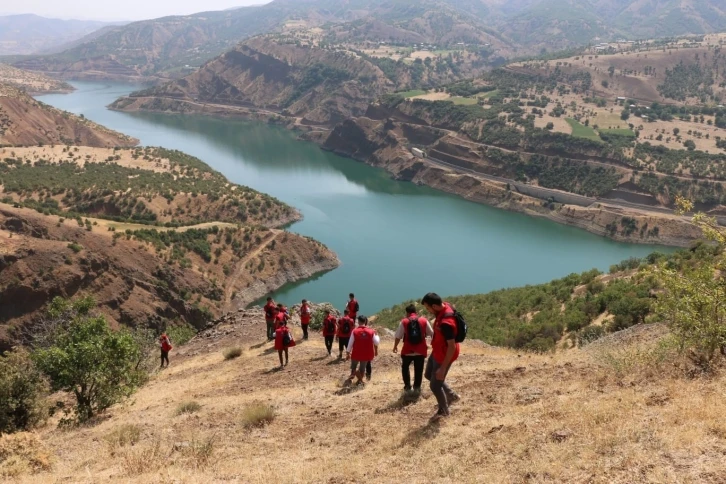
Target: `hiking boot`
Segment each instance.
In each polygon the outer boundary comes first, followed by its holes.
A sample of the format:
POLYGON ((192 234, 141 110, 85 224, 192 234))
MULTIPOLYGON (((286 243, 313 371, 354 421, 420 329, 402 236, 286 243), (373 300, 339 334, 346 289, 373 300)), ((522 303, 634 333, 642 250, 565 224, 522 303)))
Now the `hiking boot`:
POLYGON ((370 381, 371 379, 371 374, 366 374, 365 379, 366 377, 366 381, 370 381))
POLYGON ((447 395, 447 401, 449 405, 460 401, 461 399, 461 397, 456 393, 454 393, 450 395, 447 395))
POLYGON ((433 423, 440 421, 440 420, 449 416, 449 413, 445 413, 440 411, 441 410, 437 410, 430 418, 428 422, 433 423))

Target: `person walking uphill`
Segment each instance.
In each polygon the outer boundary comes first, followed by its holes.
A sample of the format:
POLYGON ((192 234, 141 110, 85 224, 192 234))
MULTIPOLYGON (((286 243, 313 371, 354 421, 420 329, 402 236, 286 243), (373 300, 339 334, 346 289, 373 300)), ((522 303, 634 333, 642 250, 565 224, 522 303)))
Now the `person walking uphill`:
POLYGON ((301 325, 303 332, 303 339, 306 340, 308 339, 308 328, 311 321, 311 310, 307 300, 303 299, 300 310, 301 325))
POLYGON ((288 365, 289 359, 288 349, 295 346, 296 344, 288 327, 286 321, 283 321, 279 327, 275 331, 275 341, 274 346, 278 353, 281 369, 288 365), (284 363, 283 362, 283 351, 285 356, 284 363))
POLYGON ((406 318, 402 319, 396 332, 393 352, 397 353, 399 344, 403 339, 403 346, 401 350, 402 370, 402 376, 404 384, 404 391, 408 392, 412 390, 411 384, 410 369, 412 362, 414 366, 414 380, 413 389, 414 393, 420 393, 426 357, 428 353, 428 348, 426 337, 432 337, 434 333, 433 329, 427 319, 416 314, 416 306, 412 304, 406 308, 406 318))
POLYGON ((274 331, 275 311, 277 307, 272 297, 268 297, 266 305, 264 307, 265 318, 267 329, 267 339, 272 340, 275 334, 274 331))
POLYGON ((348 345, 348 358, 351 359, 351 374, 347 380, 352 383, 353 377, 357 378, 357 385, 362 385, 367 365, 378 355, 378 347, 380 339, 373 329, 367 326, 367 317, 361 316, 358 319, 359 325, 352 333, 348 345))
POLYGON ((331 315, 330 310, 324 310, 325 317, 323 323, 322 333, 324 337, 325 341, 325 345, 329 356, 331 355, 333 345, 337 329, 337 320, 335 316, 331 315))
POLYGON ((166 362, 166 367, 170 366, 169 365, 169 361, 168 354, 173 348, 170 340, 166 333, 162 333, 159 339, 159 344, 161 352, 161 364, 160 368, 164 368, 164 362, 166 362))
POLYGON ((339 359, 343 359, 343 351, 347 351, 349 340, 352 333, 355 328, 355 321, 349 317, 349 313, 347 309, 344 312, 344 316, 339 319, 337 323, 337 335, 339 346, 339 359))
POLYGON ((428 293, 423 298, 421 302, 430 314, 435 315, 435 322, 433 326, 432 353, 426 365, 425 376, 430 382, 430 389, 437 399, 438 410, 431 418, 431 422, 449 416, 449 405, 459 400, 459 396, 445 381, 451 366, 459 356, 460 348, 457 339, 457 322, 455 310, 438 295, 434 293, 428 293))

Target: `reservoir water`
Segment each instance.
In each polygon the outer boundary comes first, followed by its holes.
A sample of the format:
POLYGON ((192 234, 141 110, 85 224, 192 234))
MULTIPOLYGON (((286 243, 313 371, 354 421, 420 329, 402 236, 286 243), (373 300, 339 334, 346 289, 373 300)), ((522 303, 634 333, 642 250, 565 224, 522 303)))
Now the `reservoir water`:
POLYGON ((118 84, 77 82, 73 94, 42 96, 42 102, 86 117, 108 127, 135 137, 144 145, 178 149, 198 157, 234 182, 268 193, 299 209, 305 220, 290 226, 290 231, 312 237, 324 243, 338 254, 342 262, 341 268, 310 280, 284 287, 273 296, 278 300, 292 305, 304 298, 314 301, 329 301, 342 308, 349 292, 356 292, 363 314, 371 314, 381 309, 431 291, 446 295, 481 293, 501 288, 546 282, 569 274, 595 268, 607 271, 610 265, 632 256, 642 257, 660 248, 619 243, 573 228, 477 204, 424 187, 392 180, 384 171, 322 151, 315 144, 298 141, 294 132, 262 123, 196 116, 114 112, 105 108, 112 101, 140 87, 118 84))

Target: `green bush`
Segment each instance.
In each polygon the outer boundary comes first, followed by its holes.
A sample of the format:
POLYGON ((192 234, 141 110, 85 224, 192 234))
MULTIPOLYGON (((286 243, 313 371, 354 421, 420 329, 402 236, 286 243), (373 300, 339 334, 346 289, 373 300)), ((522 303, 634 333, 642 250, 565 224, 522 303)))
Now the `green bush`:
POLYGON ((56 319, 56 327, 48 337, 46 345, 35 350, 32 356, 39 368, 50 378, 52 389, 73 393, 76 399, 75 415, 78 421, 85 421, 127 397, 144 381, 146 374, 135 368, 142 352, 129 331, 112 331, 103 316, 92 315, 90 311, 94 305, 88 298, 73 302, 57 298, 53 301, 49 316, 56 319))
POLYGON ((29 430, 45 420, 48 412, 45 402, 49 389, 48 381, 33 363, 28 354, 22 350, 15 350, 0 358, 0 434, 25 430, 29 430))
POLYGON ((172 342, 173 345, 182 345, 186 343, 192 339, 197 333, 196 329, 187 323, 184 323, 173 326, 168 327, 166 332, 172 342))
POLYGON ((79 244, 74 242, 75 243, 69 243, 67 247, 73 251, 74 253, 78 253, 82 251, 84 247, 79 244))

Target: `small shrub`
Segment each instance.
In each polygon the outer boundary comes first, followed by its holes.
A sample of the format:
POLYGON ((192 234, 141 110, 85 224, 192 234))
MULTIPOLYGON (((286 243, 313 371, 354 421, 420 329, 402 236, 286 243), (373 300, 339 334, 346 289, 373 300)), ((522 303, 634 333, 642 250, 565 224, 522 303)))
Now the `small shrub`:
POLYGON ((74 253, 78 253, 82 251, 84 247, 79 244, 74 242, 73 243, 69 243, 67 247, 73 251, 74 253))
POLYGON ((185 324, 175 326, 171 326, 167 328, 167 334, 174 345, 182 345, 186 343, 194 337, 198 332, 190 325, 185 323, 185 324))
POLYGON ((50 452, 49 454, 36 434, 30 433, 23 432, 11 435, 0 435, 0 478, 13 478, 25 474, 31 474, 50 469, 51 465, 50 452))
POLYGON ((265 404, 257 404, 246 407, 242 416, 242 422, 245 428, 261 427, 272 422, 275 417, 275 412, 273 407, 265 404))
POLYGON ((28 430, 43 422, 47 416, 47 409, 45 403, 45 398, 49 391, 49 385, 46 379, 33 363, 24 351, 12 351, 4 357, 0 357, 0 433, 10 433, 22 430, 28 430))
POLYGON ((164 461, 165 457, 161 449, 161 440, 157 438, 148 445, 142 446, 135 446, 123 453, 122 458, 122 467, 126 475, 131 476, 136 476, 147 472, 158 467, 160 463, 164 461))
POLYGON ((200 410, 202 406, 198 402, 194 401, 189 401, 181 403, 177 408, 176 411, 176 415, 189 414, 194 413, 200 410))
POLYGON ((135 444, 140 440, 141 432, 141 427, 134 424, 124 424, 118 427, 117 427, 106 436, 105 439, 112 447, 122 447, 135 444))
POLYGON ((241 356, 242 354, 242 348, 240 347, 232 347, 232 348, 225 349, 223 353, 224 357, 225 360, 229 360, 237 358, 241 356))
POLYGON ((194 469, 199 469, 207 467, 211 462, 215 447, 215 437, 213 436, 209 438, 200 440, 195 439, 187 446, 183 447, 181 452, 187 459, 186 465, 194 469))

